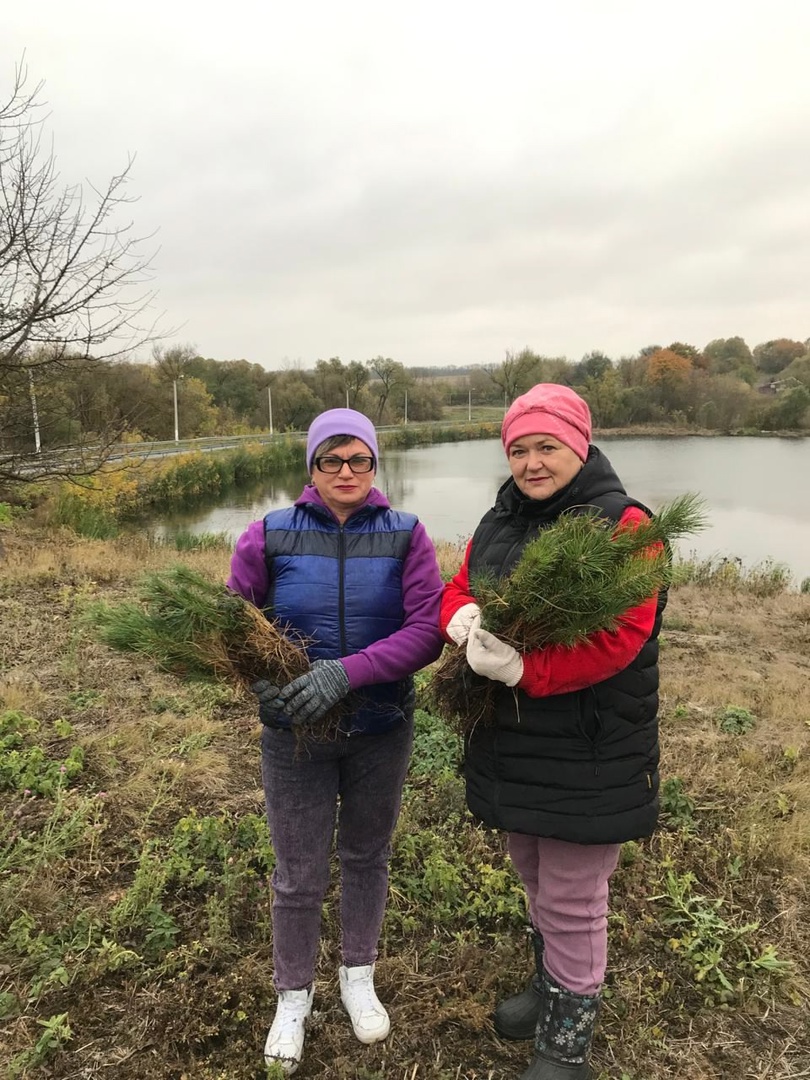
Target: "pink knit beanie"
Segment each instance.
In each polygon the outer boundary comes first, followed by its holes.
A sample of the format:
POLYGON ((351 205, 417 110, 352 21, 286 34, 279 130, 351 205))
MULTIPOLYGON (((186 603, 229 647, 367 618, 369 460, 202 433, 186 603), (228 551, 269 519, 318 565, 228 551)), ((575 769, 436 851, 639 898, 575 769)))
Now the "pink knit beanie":
POLYGON ((366 444, 377 464, 379 458, 376 433, 372 421, 363 414, 355 410, 346 408, 336 408, 322 413, 315 417, 308 429, 306 453, 307 469, 311 473, 315 455, 318 448, 326 439, 338 435, 350 436, 360 440, 366 444))
POLYGON ((584 399, 567 386, 550 383, 539 383, 514 401, 504 417, 502 428, 502 441, 507 454, 514 440, 527 435, 545 434, 555 437, 571 449, 584 462, 587 458, 592 429, 590 409, 584 399))

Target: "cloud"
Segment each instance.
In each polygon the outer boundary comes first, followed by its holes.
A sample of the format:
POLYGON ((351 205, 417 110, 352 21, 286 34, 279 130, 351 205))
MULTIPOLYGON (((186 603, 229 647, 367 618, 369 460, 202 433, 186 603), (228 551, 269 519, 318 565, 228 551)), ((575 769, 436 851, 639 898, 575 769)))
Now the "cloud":
POLYGON ((491 362, 526 344, 544 353, 575 356, 596 347, 618 357, 653 341, 685 340, 701 346, 714 337, 741 334, 751 343, 782 335, 807 337, 802 291, 810 262, 810 158, 804 149, 810 113, 805 53, 810 10, 801 0, 704 5, 688 0, 674 9, 632 0, 577 0, 555 7, 522 2, 391 6, 346 0, 343 4, 256 5, 239 0, 215 11, 148 0, 123 21, 114 5, 88 0, 69 5, 44 0, 35 11, 5 11, 0 20, 6 51, 26 49, 32 75, 46 79, 54 139, 64 177, 106 177, 135 150, 136 223, 145 232, 158 227, 157 287, 169 321, 208 356, 248 358, 274 368, 286 357, 364 359, 383 352, 409 364, 491 362))

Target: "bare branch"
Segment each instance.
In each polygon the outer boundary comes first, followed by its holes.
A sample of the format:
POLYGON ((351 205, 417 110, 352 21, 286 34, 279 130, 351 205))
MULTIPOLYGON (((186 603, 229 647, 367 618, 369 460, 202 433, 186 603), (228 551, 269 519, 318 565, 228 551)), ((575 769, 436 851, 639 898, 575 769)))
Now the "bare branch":
MULTIPOLYGON (((16 67, 10 95, 0 101, 0 480, 26 477, 45 468, 42 457, 36 471, 26 457, 30 450, 30 423, 19 425, 30 378, 47 379, 48 374, 81 357, 96 362, 120 357, 157 338, 156 321, 149 313, 156 296, 151 288, 153 251, 147 250, 154 236, 138 236, 126 214, 136 199, 128 191, 134 157, 104 185, 62 183, 52 147, 43 142, 42 82, 28 90, 24 57, 16 67)), ((70 468, 88 469, 103 456, 106 439, 96 439, 93 460, 87 457, 88 448, 80 444, 70 451, 70 468)))

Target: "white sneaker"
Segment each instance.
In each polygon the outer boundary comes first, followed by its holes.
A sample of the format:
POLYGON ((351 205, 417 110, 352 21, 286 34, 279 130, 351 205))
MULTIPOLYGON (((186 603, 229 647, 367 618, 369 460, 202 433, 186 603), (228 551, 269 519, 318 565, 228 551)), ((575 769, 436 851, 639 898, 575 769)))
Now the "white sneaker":
POLYGON ((280 1064, 283 1071, 288 1075, 294 1073, 297 1069, 302 1057, 305 1038, 305 1027, 312 1009, 313 999, 313 988, 308 989, 279 991, 276 1013, 265 1044, 264 1055, 267 1064, 280 1064))
POLYGON ((339 971, 341 998, 351 1020, 355 1035, 363 1044, 371 1044, 386 1038, 390 1030, 389 1016, 377 997, 373 983, 374 964, 364 966, 350 967, 341 966, 339 971))

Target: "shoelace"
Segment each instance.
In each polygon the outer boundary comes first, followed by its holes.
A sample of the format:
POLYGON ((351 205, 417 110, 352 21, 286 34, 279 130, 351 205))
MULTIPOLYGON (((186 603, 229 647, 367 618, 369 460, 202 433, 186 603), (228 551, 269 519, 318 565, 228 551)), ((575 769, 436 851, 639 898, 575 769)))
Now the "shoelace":
POLYGON ((295 1002, 283 1001, 279 1003, 276 1017, 277 1025, 277 1030, 280 1034, 285 1033, 301 1024, 306 1018, 308 1014, 307 1006, 307 1002, 295 1002))
POLYGON ((305 1005, 294 1004, 292 1005, 286 1004, 282 1007, 281 1012, 282 1018, 297 1021, 304 1018, 306 1015, 307 1010, 305 1005))
POLYGON ((367 977, 361 980, 349 982, 345 985, 353 1007, 360 1012, 378 1012, 380 1008, 371 978, 367 977))

